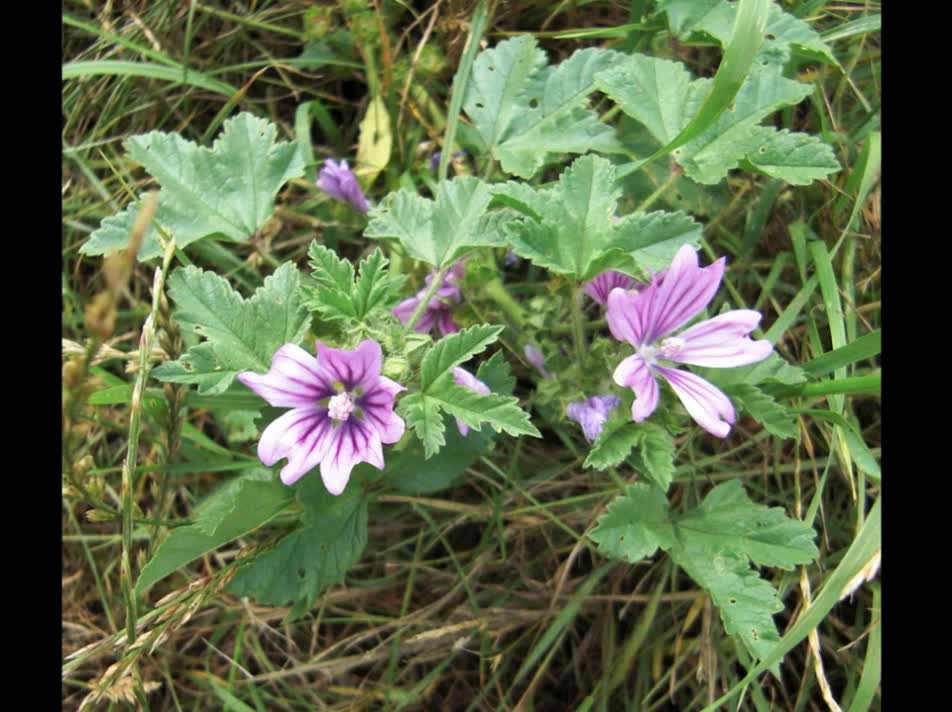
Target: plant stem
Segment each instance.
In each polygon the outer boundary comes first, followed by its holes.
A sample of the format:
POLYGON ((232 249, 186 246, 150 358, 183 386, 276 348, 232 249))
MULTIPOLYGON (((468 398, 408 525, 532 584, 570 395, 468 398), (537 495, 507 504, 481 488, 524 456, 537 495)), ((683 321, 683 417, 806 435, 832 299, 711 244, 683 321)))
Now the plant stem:
POLYGON ((140 430, 140 421, 142 394, 151 366, 149 359, 155 334, 155 324, 165 277, 175 250, 174 240, 170 240, 166 246, 161 267, 157 268, 153 283, 152 306, 143 326, 139 350, 139 366, 132 397, 126 458, 122 470, 122 510, 123 520, 121 569, 126 609, 126 628, 127 640, 130 645, 134 642, 137 616, 135 595, 132 580, 132 536, 134 523, 132 474, 136 469, 137 452, 140 430))
POLYGON ((573 290, 572 295, 572 313, 573 335, 577 361, 580 371, 584 370, 586 348, 584 326, 584 320, 582 310, 582 293, 579 287, 576 286, 573 290))
POLYGON ((526 312, 522 307, 508 292, 504 287, 500 279, 497 277, 486 283, 483 288, 485 294, 494 300, 497 304, 520 328, 524 327, 528 318, 526 312))
POLYGON ((405 332, 410 332, 417 323, 442 282, 444 277, 450 266, 449 264, 442 267, 436 272, 432 281, 424 297, 418 305, 405 328, 405 332))
POLYGON ((676 170, 671 170, 669 175, 665 182, 660 186, 651 194, 647 197, 639 207, 639 211, 645 211, 669 188, 670 188, 680 175, 680 172, 676 170))

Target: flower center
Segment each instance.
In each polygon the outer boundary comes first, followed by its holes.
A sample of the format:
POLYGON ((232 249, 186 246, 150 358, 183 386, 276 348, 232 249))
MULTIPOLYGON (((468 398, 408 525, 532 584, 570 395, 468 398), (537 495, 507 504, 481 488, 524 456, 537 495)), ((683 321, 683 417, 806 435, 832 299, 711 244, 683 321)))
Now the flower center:
POLYGON ((330 398, 328 405, 329 416, 334 420, 339 421, 346 421, 355 409, 355 405, 347 392, 341 392, 330 398))
POLYGON ((661 342, 658 348, 658 354, 660 357, 669 359, 673 357, 684 347, 685 343, 684 339, 677 337, 668 337, 661 342))

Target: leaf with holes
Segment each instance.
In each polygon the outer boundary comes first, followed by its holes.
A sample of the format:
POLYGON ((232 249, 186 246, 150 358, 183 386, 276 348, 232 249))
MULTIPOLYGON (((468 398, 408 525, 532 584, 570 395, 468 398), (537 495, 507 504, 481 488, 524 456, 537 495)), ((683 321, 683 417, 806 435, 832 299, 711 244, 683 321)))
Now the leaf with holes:
POLYGON ((463 104, 482 142, 481 149, 499 161, 504 172, 529 179, 554 155, 599 151, 605 153, 622 152, 611 127, 599 121, 598 115, 587 107, 589 94, 595 89, 593 77, 599 71, 610 66, 623 55, 612 50, 589 48, 578 50, 557 66, 548 66, 545 52, 539 48, 535 38, 525 35, 506 40, 480 53, 475 60, 463 104))
MULTIPOLYGON (((161 188, 155 220, 169 232, 180 248, 208 236, 218 236, 235 241, 246 241, 259 230, 272 215, 276 194, 287 181, 303 175, 305 166, 296 144, 277 141, 277 126, 249 113, 241 113, 225 122, 221 133, 210 149, 186 140, 176 133, 153 132, 128 138, 124 144, 130 158, 139 163, 157 180, 161 188)), ((132 205, 105 221, 80 250, 85 254, 105 254, 125 247, 138 208, 132 205)), ((162 253, 153 228, 148 231, 139 254, 140 259, 149 259, 162 253)))
POLYGON ((157 379, 168 382, 198 384, 200 394, 219 394, 229 387, 239 372, 249 370, 264 373, 270 369, 272 356, 279 347, 287 343, 299 343, 305 338, 310 320, 302 299, 297 268, 291 263, 285 263, 269 276, 251 298, 245 299, 220 276, 192 266, 179 268, 169 277, 169 293, 176 305, 175 316, 183 330, 192 330, 206 340, 193 346, 177 360, 160 364, 152 372, 157 379))

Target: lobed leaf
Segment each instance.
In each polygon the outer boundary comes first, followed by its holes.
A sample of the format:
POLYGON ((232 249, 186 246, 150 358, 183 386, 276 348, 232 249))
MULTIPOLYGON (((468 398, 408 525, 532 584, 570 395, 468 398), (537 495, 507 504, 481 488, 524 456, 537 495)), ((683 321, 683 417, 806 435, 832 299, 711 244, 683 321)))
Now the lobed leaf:
POLYGON ((504 327, 496 325, 476 325, 444 337, 428 350, 421 363, 421 390, 426 393, 434 383, 451 369, 483 351, 498 338, 504 327))

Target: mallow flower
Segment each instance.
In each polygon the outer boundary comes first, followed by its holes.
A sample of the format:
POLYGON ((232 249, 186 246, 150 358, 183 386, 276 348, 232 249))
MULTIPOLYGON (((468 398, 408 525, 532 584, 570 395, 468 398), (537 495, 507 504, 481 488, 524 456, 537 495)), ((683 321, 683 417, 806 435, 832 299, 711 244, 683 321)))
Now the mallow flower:
MULTIPOLYGON (((428 333, 435 323, 443 336, 460 331, 453 319, 450 311, 454 305, 461 302, 462 296, 458 282, 464 275, 462 263, 457 261, 446 273, 440 285, 434 293, 420 318, 414 327, 414 331, 420 333, 428 333)), ((425 285, 416 295, 401 302, 393 308, 392 314, 404 324, 409 322, 421 301, 424 299, 435 276, 435 272, 426 276, 425 285)))
MULTIPOLYGON (((453 378, 456 384, 464 387, 481 395, 488 395, 492 392, 488 386, 466 370, 460 367, 453 367, 452 372, 453 378)), ((470 427, 458 418, 456 418, 457 427, 461 435, 465 437, 469 434, 470 427)))
POLYGON ((404 435, 405 423, 393 410, 395 395, 406 388, 382 375, 382 351, 377 341, 367 339, 352 351, 328 348, 318 340, 316 358, 297 345, 288 342, 273 354, 270 370, 265 375, 245 370, 237 378, 274 407, 291 409, 266 427, 258 444, 258 457, 268 467, 285 457, 288 461, 280 473, 281 481, 290 486, 319 464, 323 483, 332 495, 342 494, 355 464, 366 462, 381 470, 384 465, 382 445, 396 443, 404 435))
POLYGON ((607 271, 601 273, 588 282, 583 289, 583 292, 604 307, 607 302, 608 296, 613 289, 618 288, 628 290, 635 286, 636 283, 634 279, 620 272, 614 271, 607 271))
POLYGON ((324 163, 319 173, 317 184, 318 188, 332 197, 350 204, 361 213, 367 213, 369 209, 369 204, 346 160, 342 160, 338 163, 328 158, 324 163))
POLYGON ((593 443, 601 433, 605 422, 613 411, 620 403, 620 398, 610 395, 596 395, 584 400, 569 403, 566 409, 567 417, 581 425, 585 438, 589 443, 593 443))
POLYGON ((725 267, 725 257, 704 268, 699 268, 697 253, 689 244, 680 248, 663 277, 655 275, 647 287, 634 293, 618 288, 612 289, 607 302, 607 321, 613 337, 632 344, 637 353, 623 360, 614 371, 613 378, 618 385, 631 388, 636 396, 631 412, 634 421, 639 422, 651 415, 657 406, 659 395, 657 379, 659 375, 668 382, 692 418, 704 429, 718 437, 726 437, 736 418, 734 408, 725 394, 706 380, 690 372, 662 364, 676 363, 725 368, 741 366, 761 361, 772 353, 772 344, 765 340, 752 341, 748 335, 761 321, 761 313, 751 310, 732 310, 696 324, 675 336, 675 332, 705 308, 719 288, 725 267))

